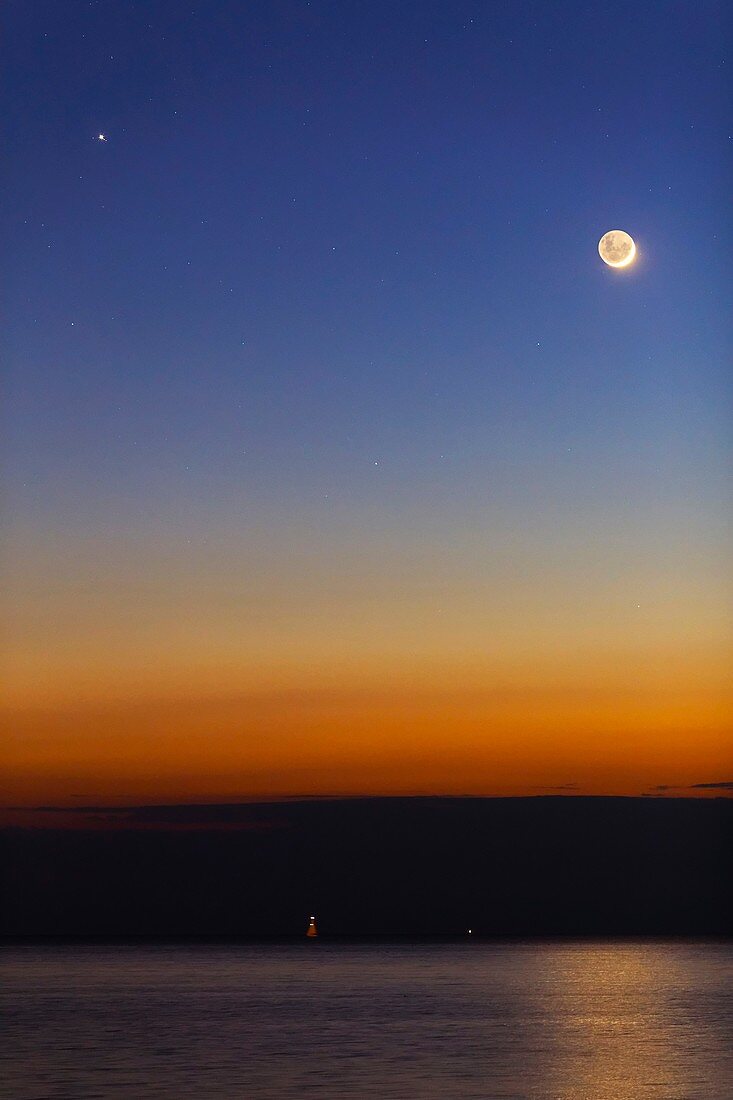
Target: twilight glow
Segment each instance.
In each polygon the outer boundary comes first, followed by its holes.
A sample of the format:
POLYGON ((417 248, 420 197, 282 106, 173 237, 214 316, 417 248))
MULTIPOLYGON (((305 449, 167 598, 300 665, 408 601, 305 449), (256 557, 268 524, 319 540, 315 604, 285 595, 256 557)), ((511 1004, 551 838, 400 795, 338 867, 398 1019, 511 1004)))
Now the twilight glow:
MULTIPOLYGON (((420 6, 365 5, 344 25, 337 10, 305 6, 288 22, 280 5, 189 17, 167 4, 53 15, 51 37, 41 37, 32 8, 18 16, 17 67, 36 74, 8 122, 14 153, 3 220, 13 269, 6 338, 8 373, 5 701, 4 783, 8 805, 121 803, 324 793, 633 793, 730 779, 730 636, 725 477, 728 448, 724 299, 731 220, 723 216, 725 133, 713 25, 666 29, 643 22, 627 44, 625 77, 611 82, 550 5, 514 40, 511 12, 445 4, 426 33, 420 6), (618 280, 597 259, 598 232, 618 223, 639 234, 642 258, 618 280)), ((594 37, 613 37, 599 10, 594 37)))

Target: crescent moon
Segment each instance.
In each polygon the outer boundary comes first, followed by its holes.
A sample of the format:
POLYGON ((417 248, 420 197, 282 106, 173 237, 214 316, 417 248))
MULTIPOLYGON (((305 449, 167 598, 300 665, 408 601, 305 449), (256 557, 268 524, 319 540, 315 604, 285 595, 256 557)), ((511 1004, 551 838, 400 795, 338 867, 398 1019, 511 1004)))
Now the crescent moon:
POLYGON ((623 268, 629 266, 635 258, 637 249, 633 238, 623 230, 612 230, 605 233, 601 238, 598 245, 598 251, 601 258, 607 265, 616 268, 623 268))

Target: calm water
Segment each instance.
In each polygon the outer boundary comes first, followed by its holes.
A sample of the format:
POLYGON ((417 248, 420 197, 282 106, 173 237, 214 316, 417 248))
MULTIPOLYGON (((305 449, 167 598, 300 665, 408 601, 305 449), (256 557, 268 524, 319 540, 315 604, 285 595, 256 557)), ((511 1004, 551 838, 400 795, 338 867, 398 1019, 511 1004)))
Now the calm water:
POLYGON ((733 1095, 733 947, 720 944, 652 944, 343 946, 320 941, 293 946, 196 946, 12 948, 3 953, 2 1005, 5 1037, 0 1057, 0 1095, 17 1100, 32 1098, 150 1097, 269 1100, 305 1097, 346 1098, 555 1098, 559 1100, 729 1100, 733 1095))

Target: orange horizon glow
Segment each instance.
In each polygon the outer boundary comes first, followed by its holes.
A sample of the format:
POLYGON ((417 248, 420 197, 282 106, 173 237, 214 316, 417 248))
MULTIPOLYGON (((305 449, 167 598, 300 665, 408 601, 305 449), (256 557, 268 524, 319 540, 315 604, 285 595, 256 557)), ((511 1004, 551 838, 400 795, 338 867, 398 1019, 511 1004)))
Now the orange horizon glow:
POLYGON ((577 793, 638 795, 662 785, 682 789, 731 779, 730 633, 722 594, 726 590, 717 541, 707 543, 705 573, 689 569, 689 545, 661 541, 656 518, 632 531, 606 517, 548 516, 545 523, 529 513, 512 526, 469 529, 451 537, 426 517, 378 529, 368 515, 318 537, 305 525, 238 535, 216 524, 217 538, 182 548, 132 535, 122 547, 96 537, 32 539, 19 545, 13 565, 15 585, 7 601, 10 632, 5 661, 4 738, 1 762, 5 805, 210 801, 314 795, 526 795, 571 784, 577 793))
POLYGON ((724 670, 703 652, 696 661, 650 660, 585 660, 580 679, 579 658, 536 664, 531 676, 498 660, 491 666, 413 664, 412 669, 371 668, 369 677, 343 667, 317 682, 316 674, 259 671, 260 687, 250 669, 250 686, 241 692, 184 694, 175 682, 157 696, 140 684, 95 698, 49 693, 45 707, 17 698, 10 714, 12 733, 4 751, 5 803, 18 805, 220 800, 318 795, 412 794, 527 795, 555 787, 588 794, 640 794, 662 784, 682 789, 727 778, 729 702, 721 688, 724 670))

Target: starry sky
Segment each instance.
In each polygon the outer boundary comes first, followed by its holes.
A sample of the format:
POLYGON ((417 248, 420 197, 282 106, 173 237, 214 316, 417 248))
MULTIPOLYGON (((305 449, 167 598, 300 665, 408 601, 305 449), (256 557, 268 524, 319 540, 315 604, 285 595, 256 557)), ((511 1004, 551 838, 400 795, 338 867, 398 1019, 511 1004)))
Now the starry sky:
POLYGON ((267 0, 263 2, 10 0, 6 8, 7 149, 2 225, 10 275, 6 289, 5 705, 11 733, 4 755, 5 789, 16 804, 255 797, 307 793, 634 793, 731 779, 726 472, 730 457, 729 154, 726 4, 712 2, 508 3, 267 0), (610 228, 629 231, 639 251, 632 267, 617 272, 600 262, 597 241, 610 228))

